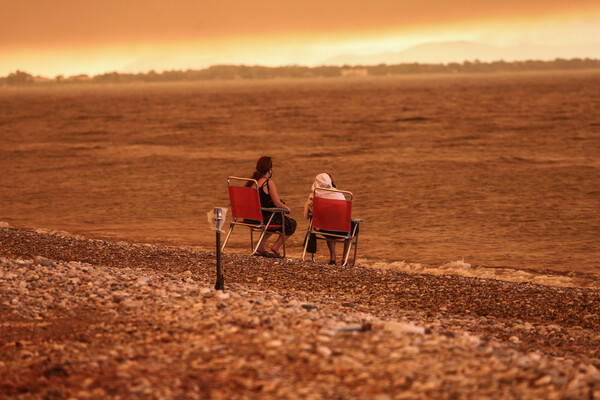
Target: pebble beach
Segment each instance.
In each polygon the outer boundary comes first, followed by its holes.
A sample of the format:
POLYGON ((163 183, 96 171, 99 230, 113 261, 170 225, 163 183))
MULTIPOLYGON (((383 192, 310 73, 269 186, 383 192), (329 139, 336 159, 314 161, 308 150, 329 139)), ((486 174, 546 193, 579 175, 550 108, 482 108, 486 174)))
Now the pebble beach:
POLYGON ((264 399, 600 399, 600 289, 550 286, 466 277, 409 273, 385 269, 333 266, 290 259, 280 260, 236 254, 222 254, 226 290, 215 290, 215 253, 193 249, 95 239, 2 226, 0 234, 0 399, 132 399, 264 399))

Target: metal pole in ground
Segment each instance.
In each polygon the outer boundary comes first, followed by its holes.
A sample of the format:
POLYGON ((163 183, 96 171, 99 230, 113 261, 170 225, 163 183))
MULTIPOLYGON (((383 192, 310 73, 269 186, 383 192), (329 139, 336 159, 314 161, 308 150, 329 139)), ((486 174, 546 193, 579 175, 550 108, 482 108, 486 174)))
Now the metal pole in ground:
POLYGON ((215 290, 224 290, 224 278, 222 273, 221 264, 221 255, 220 232, 221 222, 223 218, 222 210, 219 208, 215 208, 214 212, 217 230, 216 228, 216 270, 217 278, 215 286, 215 290))

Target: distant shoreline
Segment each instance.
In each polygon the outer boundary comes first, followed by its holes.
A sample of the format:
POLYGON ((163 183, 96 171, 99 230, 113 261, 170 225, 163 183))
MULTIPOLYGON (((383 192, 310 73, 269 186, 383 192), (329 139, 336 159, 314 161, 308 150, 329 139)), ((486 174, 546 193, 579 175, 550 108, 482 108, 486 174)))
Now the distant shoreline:
POLYGON ((216 65, 204 69, 172 70, 160 72, 151 71, 143 73, 128 73, 110 72, 91 76, 86 74, 67 76, 60 75, 53 78, 38 76, 18 70, 4 77, 0 77, 0 86, 56 85, 73 83, 94 84, 106 84, 125 83, 221 81, 289 79, 308 78, 380 77, 419 74, 478 74, 528 72, 600 70, 600 59, 558 59, 550 61, 533 60, 508 62, 502 61, 487 62, 467 61, 460 63, 434 64, 416 63, 365 65, 324 66, 310 67, 297 65, 276 67, 235 65, 216 65))
MULTIPOLYGON (((587 272, 565 271, 546 269, 541 271, 529 268, 494 267, 479 265, 473 265, 460 261, 448 262, 442 265, 431 265, 415 262, 377 260, 373 259, 369 260, 361 259, 355 265, 373 270, 390 271, 397 273, 437 276, 452 276, 456 278, 477 279, 492 279, 513 284, 533 284, 556 288, 572 288, 600 290, 599 275, 587 272)), ((190 251, 204 254, 208 253, 213 254, 210 246, 202 245, 191 247, 152 241, 146 242, 137 242, 129 238, 123 238, 100 235, 89 236, 81 233, 73 233, 60 230, 26 227, 16 227, 0 219, 0 256, 2 256, 3 241, 2 237, 6 233, 5 239, 12 236, 10 232, 36 237, 51 237, 61 240, 100 243, 115 243, 119 245, 150 246, 177 251, 190 251)), ((240 253, 227 251, 224 257, 247 257, 240 253)), ((289 261, 305 263, 299 259, 294 260, 294 256, 288 254, 289 261)), ((6 250, 11 248, 10 239, 4 243, 6 250)), ((26 256, 32 258, 35 254, 30 254, 26 256)), ((86 262, 93 262, 89 258, 86 262)), ((22 256, 22 253, 13 255, 22 256)))

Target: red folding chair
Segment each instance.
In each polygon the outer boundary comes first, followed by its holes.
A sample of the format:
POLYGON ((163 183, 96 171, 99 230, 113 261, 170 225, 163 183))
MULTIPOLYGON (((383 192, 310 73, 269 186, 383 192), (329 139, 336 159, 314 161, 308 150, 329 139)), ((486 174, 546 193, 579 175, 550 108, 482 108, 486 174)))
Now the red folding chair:
POLYGON ((235 226, 240 225, 250 228, 251 246, 252 251, 251 255, 255 254, 263 238, 267 232, 283 235, 283 254, 284 260, 286 255, 285 230, 285 213, 287 210, 283 208, 265 208, 261 207, 259 194, 256 180, 252 179, 233 177, 228 177, 228 189, 230 201, 232 220, 230 224, 230 229, 220 251, 223 252, 235 226), (282 225, 277 225, 271 224, 275 213, 281 213, 281 217, 282 225), (254 246, 253 231, 261 231, 261 235, 256 246, 254 246), (262 211, 270 211, 271 215, 267 222, 263 221, 262 211), (253 187, 246 187, 247 182, 253 182, 253 187), (281 232, 272 232, 276 229, 281 229, 281 232))
MULTIPOLYGON (((358 244, 358 227, 362 220, 358 219, 352 219, 352 209, 353 195, 351 192, 334 189, 324 188, 316 188, 313 193, 312 216, 307 235, 314 234, 317 239, 324 240, 334 240, 337 242, 342 242, 349 241, 348 249, 344 255, 343 265, 347 265, 352 243, 355 242, 353 265, 355 264, 358 244), (319 193, 325 192, 332 192, 341 193, 345 199, 332 199, 319 197, 319 193)), ((308 243, 308 235, 305 243, 302 259, 304 260, 306 254, 308 243)), ((314 262, 314 253, 312 259, 314 262)))

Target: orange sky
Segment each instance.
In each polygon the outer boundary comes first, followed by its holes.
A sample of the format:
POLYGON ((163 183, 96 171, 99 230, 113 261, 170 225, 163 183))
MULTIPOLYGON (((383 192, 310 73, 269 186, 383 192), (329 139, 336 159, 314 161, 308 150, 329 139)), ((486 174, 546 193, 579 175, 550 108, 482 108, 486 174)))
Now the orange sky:
POLYGON ((343 54, 374 54, 386 52, 399 52, 420 43, 465 40, 499 46, 534 45, 561 45, 556 51, 557 58, 565 48, 584 49, 582 55, 600 57, 600 0, 522 0, 514 2, 503 0, 465 0, 452 2, 445 0, 199 0, 99 0, 93 1, 71 0, 0 0, 0 77, 17 69, 48 76, 131 70, 201 68, 217 63, 238 63, 271 65, 290 64, 316 65, 343 54))

